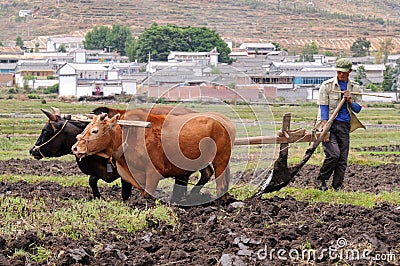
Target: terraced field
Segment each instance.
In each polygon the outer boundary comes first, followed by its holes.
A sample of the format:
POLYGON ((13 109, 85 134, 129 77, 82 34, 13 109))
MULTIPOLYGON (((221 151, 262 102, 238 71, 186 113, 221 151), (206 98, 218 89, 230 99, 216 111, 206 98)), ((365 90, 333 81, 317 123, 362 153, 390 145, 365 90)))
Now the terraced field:
MULTIPOLYGON (((126 0, 112 1, 108 0, 38 1, 15 1, 11 5, 9 1, 1 0, 0 21, 2 28, 0 35, 0 40, 15 40, 16 35, 20 35, 27 41, 39 36, 47 36, 59 34, 83 34, 95 25, 104 25, 119 24, 129 26, 134 34, 138 35, 146 28, 155 22, 162 25, 169 23, 185 26, 204 26, 214 29, 226 39, 230 39, 237 43, 250 40, 257 41, 275 41, 280 43, 283 48, 295 49, 301 47, 307 42, 316 41, 321 48, 337 50, 348 50, 353 41, 360 36, 365 36, 372 42, 372 50, 378 49, 381 38, 392 37, 395 47, 394 51, 400 51, 400 43, 398 37, 400 33, 400 5, 396 0, 379 1, 375 0, 339 1, 320 1, 316 2, 303 0, 292 1, 258 0, 224 0, 210 1, 206 0, 198 1, 189 0, 133 1, 126 0), (19 9, 31 9, 34 13, 32 17, 18 18, 19 9)), ((43 40, 35 39, 29 45, 37 42, 43 45, 43 40)))

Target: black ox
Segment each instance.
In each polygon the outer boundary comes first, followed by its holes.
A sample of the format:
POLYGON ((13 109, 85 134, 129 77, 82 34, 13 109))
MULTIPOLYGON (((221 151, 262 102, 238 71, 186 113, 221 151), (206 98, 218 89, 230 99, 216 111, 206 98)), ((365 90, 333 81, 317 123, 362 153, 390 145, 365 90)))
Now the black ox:
MULTIPOLYGON (((76 140, 76 136, 83 132, 88 123, 75 120, 71 120, 70 114, 62 117, 58 108, 52 108, 53 112, 41 109, 44 114, 50 119, 43 128, 40 135, 35 144, 29 151, 32 156, 38 160, 51 157, 60 157, 68 154, 72 154, 71 149, 76 140)), ((115 181, 120 177, 115 166, 115 162, 111 162, 107 159, 103 157, 95 155, 91 155, 81 159, 76 157, 78 166, 83 173, 89 175, 89 184, 92 190, 94 198, 102 198, 98 186, 99 178, 108 183, 115 181)), ((171 202, 179 202, 186 193, 189 176, 184 178, 176 178, 171 202)), ((159 114, 168 114, 173 110, 172 115, 178 115, 193 112, 192 110, 185 108, 175 109, 171 107, 160 107, 162 108, 145 109, 152 113, 159 114)), ((202 186, 209 181, 214 172, 210 165, 200 171, 201 177, 192 192, 198 193, 202 186)), ((113 117, 116 113, 124 114, 125 110, 114 109, 106 107, 100 107, 95 109, 92 113, 98 115, 106 112, 109 117, 113 117)), ((121 179, 122 187, 122 200, 128 200, 131 194, 132 185, 121 179)))

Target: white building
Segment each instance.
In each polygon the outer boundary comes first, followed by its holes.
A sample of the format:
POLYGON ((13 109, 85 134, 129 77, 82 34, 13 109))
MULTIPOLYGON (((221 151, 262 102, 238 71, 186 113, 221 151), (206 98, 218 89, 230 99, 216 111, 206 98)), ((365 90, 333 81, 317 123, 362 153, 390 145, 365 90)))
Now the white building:
POLYGON ((242 43, 239 48, 239 50, 243 52, 244 51, 248 53, 249 55, 254 54, 262 55, 266 55, 270 52, 275 51, 276 48, 275 47, 272 43, 242 43))
POLYGON ((19 10, 19 17, 33 16, 32 15, 32 11, 30 10, 19 10))
POLYGON ((171 51, 169 55, 168 56, 168 62, 172 63, 183 62, 193 62, 200 65, 205 66, 209 65, 216 66, 217 66, 218 62, 218 56, 219 54, 216 47, 214 49, 208 52, 187 52, 171 51))
POLYGON ((82 49, 84 48, 83 41, 86 38, 82 37, 51 37, 47 40, 46 45, 46 51, 49 52, 56 52, 61 46, 65 47, 67 52, 70 52, 75 50, 82 49))
POLYGON ((66 63, 58 70, 59 80, 59 96, 73 96, 77 97, 84 96, 106 96, 125 93, 126 94, 135 94, 137 85, 135 80, 127 78, 121 78, 119 74, 119 69, 109 64, 90 64, 66 63))

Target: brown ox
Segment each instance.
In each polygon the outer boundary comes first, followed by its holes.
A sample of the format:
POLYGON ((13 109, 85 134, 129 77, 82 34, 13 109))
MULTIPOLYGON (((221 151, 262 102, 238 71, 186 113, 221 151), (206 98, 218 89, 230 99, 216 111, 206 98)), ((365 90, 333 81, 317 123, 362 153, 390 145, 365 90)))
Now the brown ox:
POLYGON ((229 162, 236 132, 234 125, 228 118, 218 113, 195 113, 178 116, 149 114, 138 110, 130 110, 124 116, 125 120, 147 121, 151 123, 151 127, 146 129, 127 126, 122 127, 116 124, 121 115, 118 114, 111 118, 101 115, 95 117, 92 123, 88 125, 83 133, 77 137, 77 141, 72 149, 77 158, 95 154, 116 159, 118 172, 124 180, 130 183, 141 191, 142 196, 154 194, 161 177, 178 177, 187 176, 196 171, 205 167, 211 162, 214 168, 216 180, 216 193, 218 198, 227 192, 230 179, 229 162))

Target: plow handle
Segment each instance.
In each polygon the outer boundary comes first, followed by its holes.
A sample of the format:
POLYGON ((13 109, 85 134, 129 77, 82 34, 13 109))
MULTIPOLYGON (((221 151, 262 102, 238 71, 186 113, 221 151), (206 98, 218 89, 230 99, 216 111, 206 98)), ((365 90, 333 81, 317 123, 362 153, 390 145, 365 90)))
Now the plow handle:
POLYGON ((305 154, 301 161, 297 164, 292 167, 291 171, 293 176, 306 164, 316 149, 323 140, 329 131, 332 124, 338 114, 340 110, 347 100, 344 96, 343 99, 342 99, 325 125, 321 134, 313 144, 307 149, 305 154))

